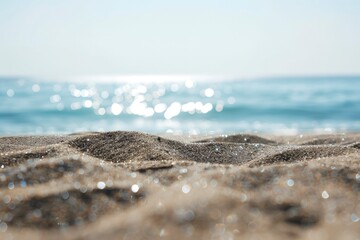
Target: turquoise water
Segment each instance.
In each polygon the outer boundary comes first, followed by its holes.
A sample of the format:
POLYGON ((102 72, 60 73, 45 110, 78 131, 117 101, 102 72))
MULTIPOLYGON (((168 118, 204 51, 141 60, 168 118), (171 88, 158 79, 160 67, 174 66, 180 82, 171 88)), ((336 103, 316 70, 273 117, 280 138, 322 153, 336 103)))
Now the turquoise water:
POLYGON ((360 77, 329 77, 275 78, 252 80, 226 81, 218 80, 208 81, 182 80, 158 82, 144 79, 145 83, 117 82, 101 83, 101 78, 96 81, 49 81, 26 78, 19 79, 2 77, 0 81, 0 135, 69 133, 83 131, 133 130, 155 133, 169 132, 187 134, 221 133, 225 134, 238 132, 263 133, 340 132, 349 131, 360 131, 360 77))

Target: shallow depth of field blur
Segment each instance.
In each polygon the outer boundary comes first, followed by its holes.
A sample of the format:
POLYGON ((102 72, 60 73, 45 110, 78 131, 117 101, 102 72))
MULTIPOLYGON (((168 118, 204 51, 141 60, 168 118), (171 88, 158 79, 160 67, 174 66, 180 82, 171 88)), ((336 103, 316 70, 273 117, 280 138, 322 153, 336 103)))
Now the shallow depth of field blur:
POLYGON ((210 133, 225 134, 238 132, 295 134, 305 132, 329 133, 360 130, 360 78, 339 77, 333 78, 319 78, 269 79, 246 81, 196 81, 189 79, 183 81, 143 83, 144 82, 130 83, 123 82, 115 83, 84 83, 44 82, 25 79, 1 79, 3 88, 0 94, 0 134, 10 134, 35 133, 39 134, 56 133, 66 133, 88 131, 133 130, 153 133, 204 134, 210 133))
POLYGON ((295 134, 308 132, 327 133, 360 131, 360 2, 355 0, 320 0, 288 1, 284 0, 224 1, 186 1, 171 2, 162 0, 152 1, 75 1, 16 0, 0 2, 0 135, 69 133, 83 131, 134 130, 154 133, 199 134, 226 134, 238 132, 295 134))

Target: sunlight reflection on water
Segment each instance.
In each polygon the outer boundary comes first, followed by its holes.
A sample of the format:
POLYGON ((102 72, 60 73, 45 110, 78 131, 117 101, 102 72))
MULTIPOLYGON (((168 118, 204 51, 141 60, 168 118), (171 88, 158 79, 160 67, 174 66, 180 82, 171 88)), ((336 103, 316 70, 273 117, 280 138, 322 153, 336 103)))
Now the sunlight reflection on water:
POLYGON ((271 79, 247 81, 202 81, 198 82, 188 79, 171 82, 162 81, 147 83, 137 81, 133 83, 129 82, 106 83, 96 82, 57 82, 17 79, 1 79, 0 99, 2 103, 0 107, 0 134, 41 133, 67 133, 79 131, 134 130, 153 132, 166 132, 191 134, 206 133, 254 132, 271 132, 294 133, 305 131, 355 131, 360 129, 360 78, 299 78, 295 79, 271 79))

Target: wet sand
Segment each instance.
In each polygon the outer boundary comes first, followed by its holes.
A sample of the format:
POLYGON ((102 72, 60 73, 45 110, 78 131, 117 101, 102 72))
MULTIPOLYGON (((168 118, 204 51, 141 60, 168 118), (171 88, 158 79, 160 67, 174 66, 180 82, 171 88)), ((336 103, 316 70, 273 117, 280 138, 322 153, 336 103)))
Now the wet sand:
POLYGON ((110 132, 106 133, 85 133, 60 136, 0 137, 0 239, 215 239, 360 239, 360 134, 352 133, 344 134, 292 136, 258 136, 242 134, 229 136, 205 137, 196 139, 172 136, 158 136, 135 132, 110 132))

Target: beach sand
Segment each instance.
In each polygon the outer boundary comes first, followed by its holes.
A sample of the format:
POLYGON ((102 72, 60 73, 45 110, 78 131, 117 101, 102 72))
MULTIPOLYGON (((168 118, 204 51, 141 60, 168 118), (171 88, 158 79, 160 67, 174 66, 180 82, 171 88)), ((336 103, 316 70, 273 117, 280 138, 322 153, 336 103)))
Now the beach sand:
POLYGON ((63 136, 0 137, 0 239, 215 239, 360 239, 360 134, 303 135, 293 136, 267 136, 239 135, 196 138, 151 135, 135 132, 109 132, 105 133, 82 133, 63 136))

